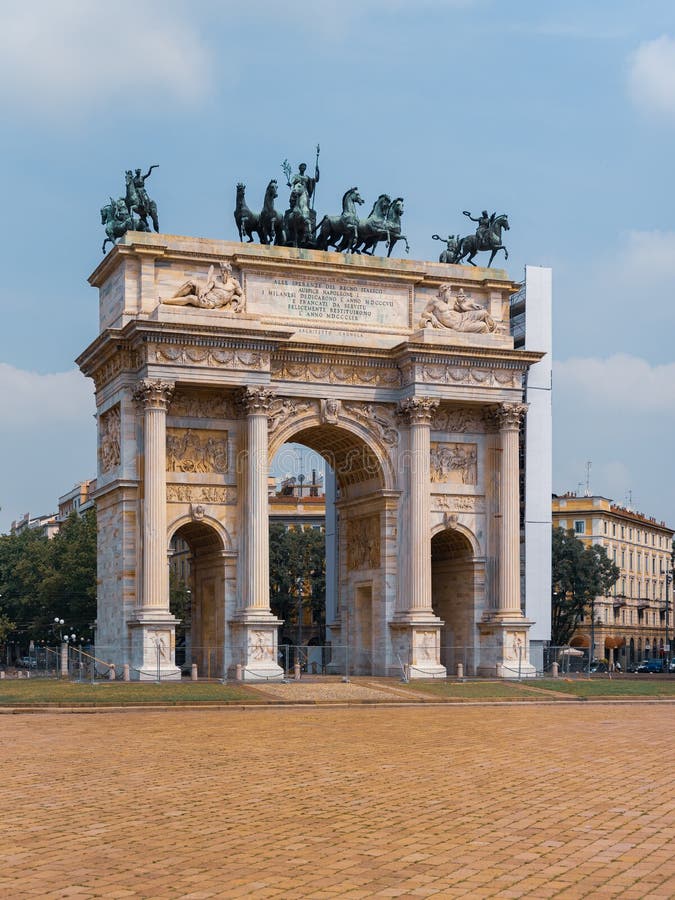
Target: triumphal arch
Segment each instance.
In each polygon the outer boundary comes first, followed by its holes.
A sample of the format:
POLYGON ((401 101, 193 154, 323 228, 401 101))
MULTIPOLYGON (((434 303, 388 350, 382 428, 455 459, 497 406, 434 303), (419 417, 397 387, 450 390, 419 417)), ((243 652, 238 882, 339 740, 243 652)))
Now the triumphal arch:
POLYGON ((336 646, 352 645, 354 664, 373 674, 398 674, 402 662, 413 678, 445 674, 444 646, 471 648, 473 672, 492 674, 530 673, 527 619, 520 608, 519 433, 527 408, 523 401, 524 375, 542 354, 515 349, 509 329, 509 298, 517 287, 502 270, 131 232, 102 261, 90 279, 100 295, 100 335, 77 360, 83 372, 95 381, 98 428, 97 502, 99 538, 97 647, 118 666, 127 663, 137 678, 180 677, 175 661, 175 619, 169 608, 169 545, 177 534, 187 542, 193 555, 193 646, 217 646, 221 671, 253 679, 281 677, 277 649, 278 619, 271 613, 269 596, 268 461, 285 442, 300 442, 323 456, 335 475, 337 524, 334 580, 338 595, 329 634, 336 646))

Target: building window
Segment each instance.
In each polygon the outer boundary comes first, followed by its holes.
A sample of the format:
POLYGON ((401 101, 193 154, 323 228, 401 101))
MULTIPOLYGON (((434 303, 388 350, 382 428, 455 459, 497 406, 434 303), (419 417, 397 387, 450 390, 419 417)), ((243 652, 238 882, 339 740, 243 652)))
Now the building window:
POLYGON ((604 528, 604 534, 607 534, 608 532, 608 524, 605 520, 603 524, 604 528))
POLYGON ((629 552, 629 570, 632 571, 633 569, 633 551, 629 552))
POLYGON ((574 530, 576 534, 585 534, 585 520, 574 520, 574 530))
POLYGON ((625 526, 622 525, 621 528, 621 538, 624 539, 625 537, 625 526))
POLYGON ((638 553, 637 556, 637 572, 641 572, 642 561, 642 557, 640 553, 638 553))
POLYGON ((616 523, 613 523, 612 526, 612 535, 615 536, 616 536, 616 523))

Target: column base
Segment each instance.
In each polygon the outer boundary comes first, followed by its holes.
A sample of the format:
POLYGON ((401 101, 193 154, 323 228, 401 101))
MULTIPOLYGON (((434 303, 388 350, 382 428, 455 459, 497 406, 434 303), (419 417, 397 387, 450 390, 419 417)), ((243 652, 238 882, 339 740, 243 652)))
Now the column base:
POLYGON ((447 677, 447 671, 440 661, 440 629, 444 622, 432 613, 411 613, 399 615, 390 623, 396 661, 409 679, 434 679, 447 677))
POLYGON ((478 625, 480 645, 480 662, 478 668, 478 675, 483 676, 515 679, 536 676, 536 670, 530 660, 529 629, 533 622, 517 614, 493 613, 478 625))
POLYGON ((234 667, 241 664, 241 676, 244 681, 261 684, 267 681, 281 681, 284 677, 284 670, 278 663, 278 630, 283 623, 270 612, 245 611, 239 614, 231 623, 233 633, 234 653, 234 667))
POLYGON ((134 620, 129 622, 131 639, 130 679, 138 681, 181 681, 181 671, 175 664, 175 616, 163 611, 139 611, 134 620))

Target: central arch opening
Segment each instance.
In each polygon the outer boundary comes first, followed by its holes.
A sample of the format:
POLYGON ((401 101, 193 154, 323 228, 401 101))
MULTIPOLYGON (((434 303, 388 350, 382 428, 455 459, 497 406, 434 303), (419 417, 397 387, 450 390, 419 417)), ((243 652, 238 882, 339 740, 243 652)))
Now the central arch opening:
POLYGON ((176 631, 176 663, 186 668, 196 662, 200 675, 207 677, 222 677, 224 672, 224 649, 226 624, 225 607, 225 575, 223 563, 224 543, 218 531, 212 526, 202 521, 189 521, 177 528, 170 541, 170 609, 179 621, 176 631))
POLYGON ((384 518, 382 496, 385 483, 384 469, 371 445, 354 433, 335 424, 319 424, 300 428, 272 451, 270 496, 270 592, 272 611, 284 621, 280 635, 280 664, 291 668, 297 660, 308 674, 357 674, 372 674, 381 667, 383 640, 376 644, 376 635, 386 632, 385 597, 381 547, 384 518))
POLYGON ((456 671, 457 663, 462 663, 467 674, 475 674, 476 643, 474 636, 476 593, 476 568, 472 544, 467 536, 451 527, 433 535, 431 542, 432 584, 432 609, 444 622, 441 632, 440 659, 450 675, 456 671))

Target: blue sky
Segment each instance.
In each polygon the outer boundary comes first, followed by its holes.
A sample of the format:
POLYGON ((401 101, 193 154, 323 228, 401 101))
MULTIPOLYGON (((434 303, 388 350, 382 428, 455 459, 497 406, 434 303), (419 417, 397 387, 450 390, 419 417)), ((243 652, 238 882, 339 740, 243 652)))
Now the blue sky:
POLYGON ((73 360, 96 335, 98 298, 85 280, 101 258, 100 208, 109 196, 122 193, 124 169, 160 163, 148 184, 164 232, 234 239, 234 185, 243 179, 251 205, 259 205, 268 178, 281 175, 281 160, 312 162, 316 141, 321 143, 321 180, 315 201, 320 212, 336 213, 345 187, 357 184, 367 204, 382 191, 405 197, 404 225, 413 258, 436 258, 440 248, 430 235, 464 230, 463 209, 509 212, 509 273, 518 280, 526 263, 554 267, 555 490, 575 489, 591 459, 593 491, 624 502, 629 490, 638 509, 675 523, 675 486, 669 476, 675 409, 675 229, 672 181, 675 133, 675 8, 672 2, 447 0, 389 0, 202 2, 122 0, 113 5, 77 0, 5 0, 0 5, 0 72, 3 282, 0 339, 0 532, 24 512, 52 512, 58 496, 96 470, 92 386, 74 370, 73 360))

